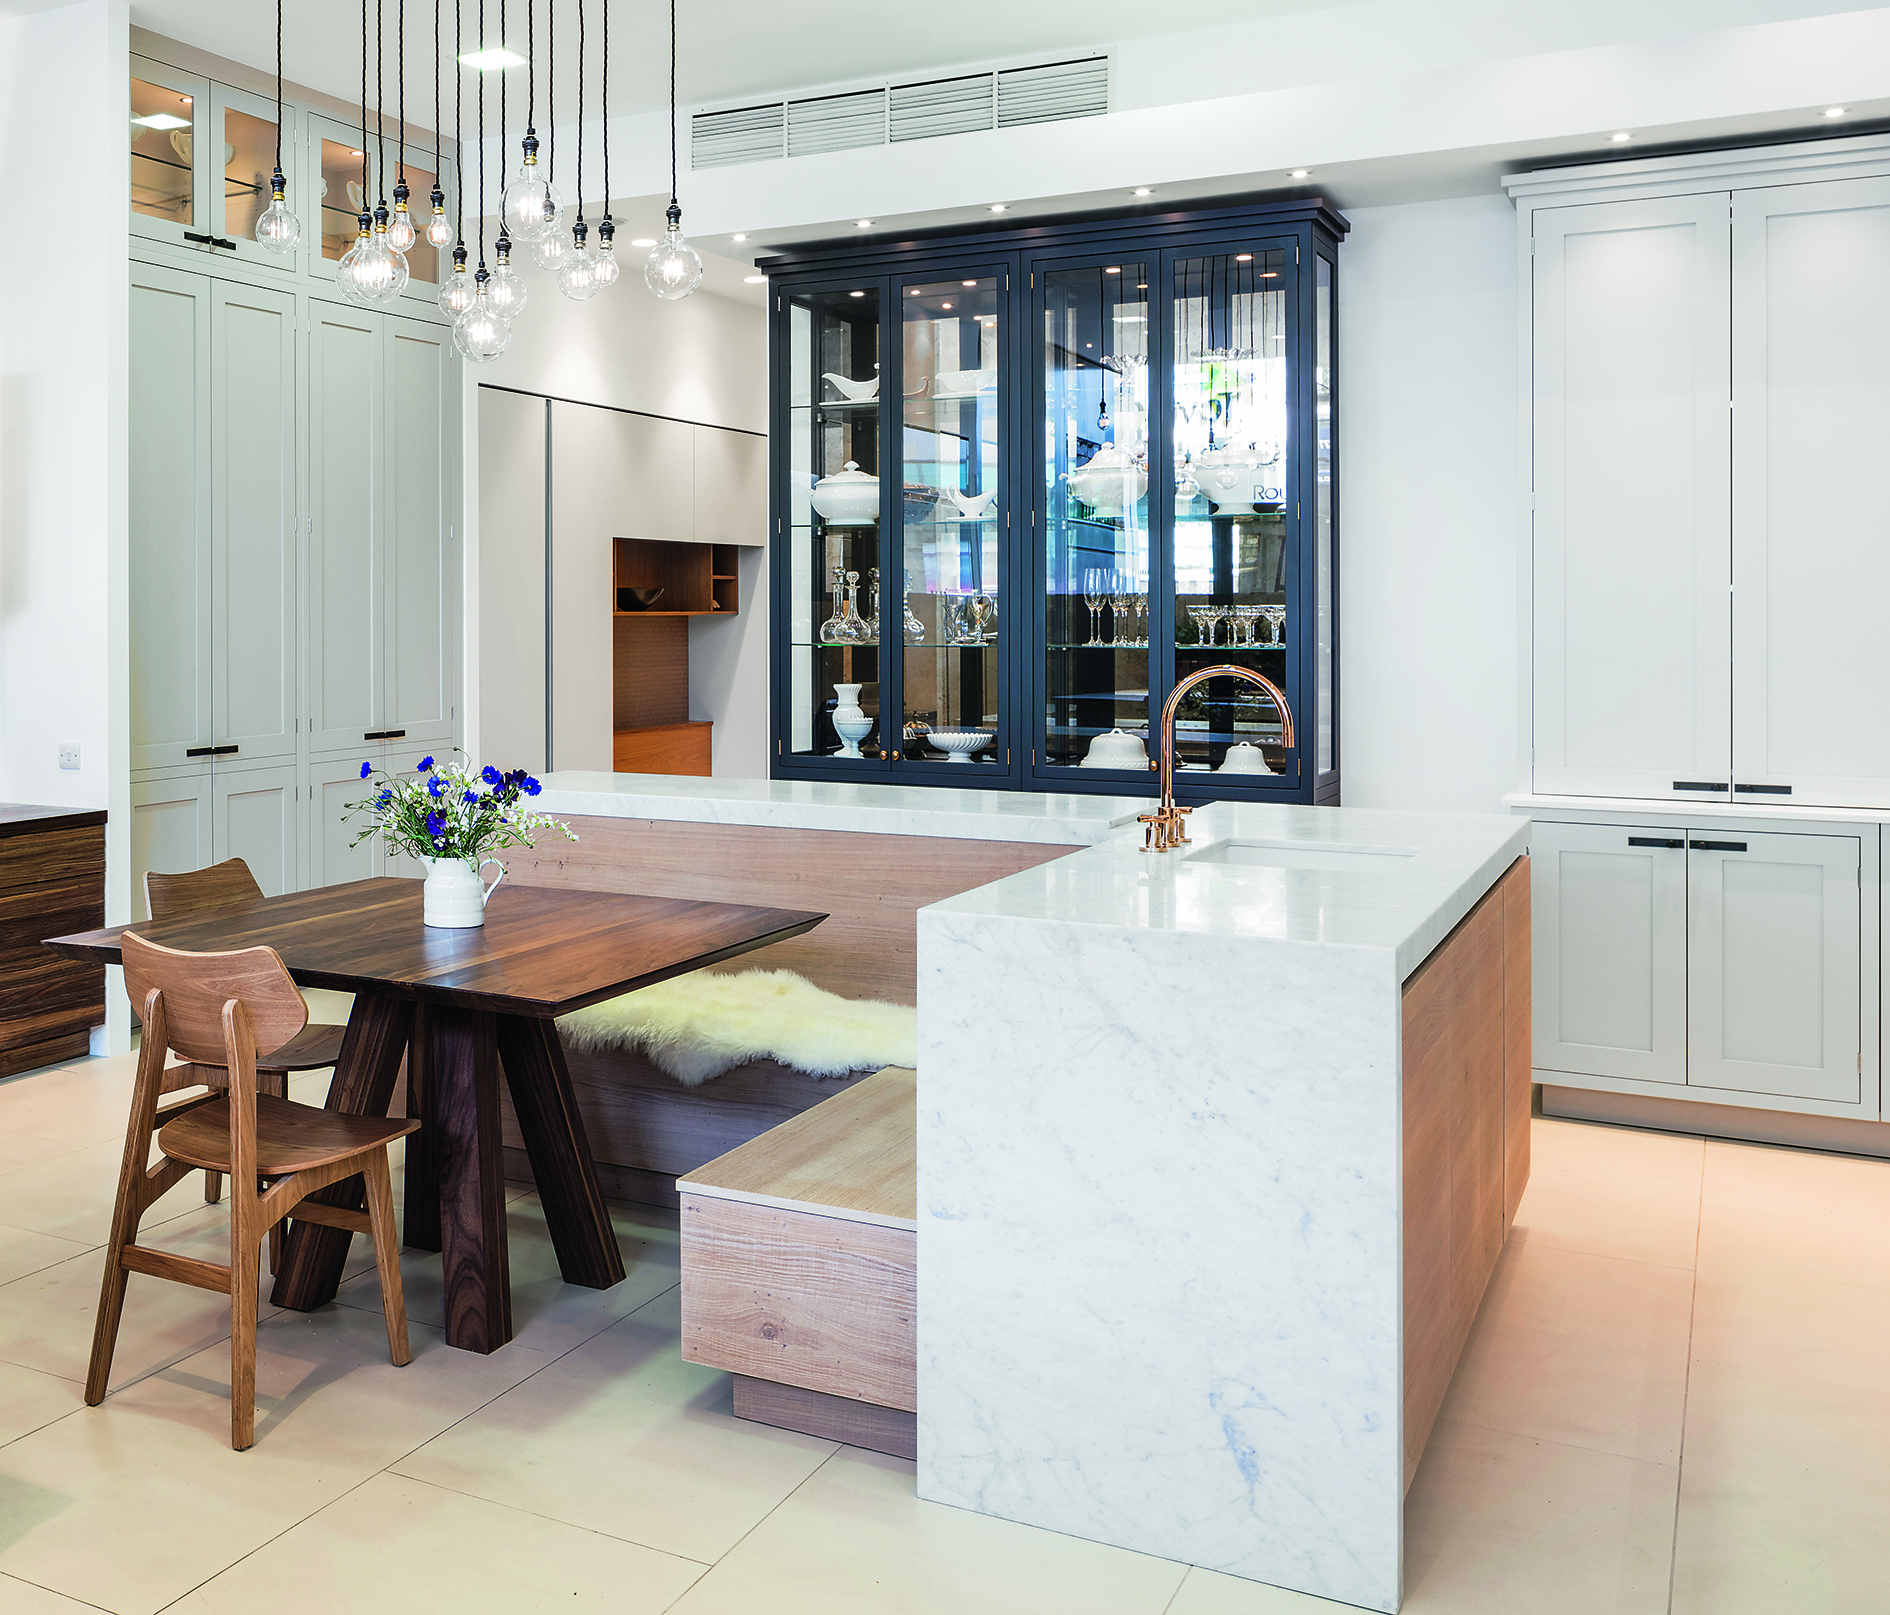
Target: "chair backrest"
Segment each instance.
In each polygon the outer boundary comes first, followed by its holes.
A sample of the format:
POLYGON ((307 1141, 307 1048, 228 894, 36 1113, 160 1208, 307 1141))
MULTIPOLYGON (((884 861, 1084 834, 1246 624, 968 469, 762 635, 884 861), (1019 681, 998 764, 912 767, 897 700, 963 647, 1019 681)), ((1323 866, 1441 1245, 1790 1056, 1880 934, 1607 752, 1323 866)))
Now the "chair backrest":
POLYGON ((231 1067, 233 1081, 236 1074, 226 1036, 224 1006, 233 999, 244 1005, 254 1055, 273 1053, 307 1025, 308 1007, 275 950, 266 946, 227 952, 196 953, 168 948, 126 931, 120 938, 127 993, 141 1013, 151 990, 161 991, 164 1009, 163 1038, 165 1045, 189 1062, 231 1067))
POLYGON ((144 877, 147 906, 152 920, 165 920, 207 910, 236 906, 262 900, 265 895, 243 858, 235 857, 197 871, 170 873, 147 871, 144 877))

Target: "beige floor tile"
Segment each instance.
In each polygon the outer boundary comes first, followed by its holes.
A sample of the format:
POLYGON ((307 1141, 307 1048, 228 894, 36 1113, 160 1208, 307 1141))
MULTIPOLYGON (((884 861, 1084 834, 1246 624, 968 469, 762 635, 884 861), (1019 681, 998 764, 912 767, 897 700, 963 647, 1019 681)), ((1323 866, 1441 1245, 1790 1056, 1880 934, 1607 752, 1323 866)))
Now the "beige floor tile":
POLYGON ((1672 1467, 1476 1427, 1439 1424, 1406 1501, 1406 1615, 1643 1615, 1664 1615, 1667 1605, 1677 1474, 1672 1467))
POLYGON ((49 1160, 92 1144, 125 1136, 137 1056, 133 1054, 79 1062, 25 1073, 0 1082, 0 1173, 49 1160))
POLYGON ((1779 1377, 1764 1380, 1696 1363, 1690 1392, 1687 1452, 1683 1465, 1672 1615, 1879 1615, 1890 1606, 1890 1551, 1886 1551, 1885 1521, 1890 1519, 1890 1394, 1779 1377))
POLYGON ((1872 1206, 1874 1184, 1856 1179, 1840 1161, 1824 1174, 1822 1188, 1816 1175, 1794 1183, 1774 1174, 1769 1182, 1742 1185, 1737 1192, 1722 1182, 1720 1201, 1710 1200, 1702 1207, 1699 1276, 1717 1283, 1786 1282, 1805 1277, 1890 1291, 1890 1205, 1872 1206))
POLYGON ((659 1615, 703 1573, 704 1565, 405 1478, 384 1475, 371 1479, 172 1606, 177 1615, 322 1615, 340 1609, 451 1611, 456 1615, 508 1615, 547 1610, 606 1611, 611 1615, 659 1615))
POLYGON ((1737 1207, 1784 1217, 1857 1218, 1881 1227, 1890 1220, 1890 1160, 1832 1154, 1776 1146, 1709 1140, 1706 1146, 1703 1200, 1707 1206, 1737 1207))
POLYGON ((840 1450, 677 1602, 674 1615, 746 1615, 763 1606, 773 1615, 978 1615, 1161 1615, 1183 1578, 1184 1565, 921 1500, 914 1495, 914 1464, 853 1449, 840 1450))
MULTIPOLYGON (((103 1244, 108 1239, 124 1150, 124 1126, 122 1120, 115 1136, 56 1157, 0 1174, 0 1225, 42 1233, 90 1246, 103 1244)), ((193 1172, 174 1186, 145 1213, 144 1226, 148 1228, 202 1204, 203 1174, 193 1172)))
POLYGON ((256 1446, 242 1454, 229 1449, 228 1349, 215 1346, 0 1450, 0 1570, 126 1615, 147 1615, 184 1595, 544 1365, 543 1354, 513 1345, 487 1358, 450 1349, 432 1329, 413 1330, 414 1361, 402 1370, 389 1365, 380 1321, 351 1308, 330 1307, 317 1314, 278 1313, 259 1329, 256 1446))
POLYGON ((1359 1607, 1335 1602, 1198 1567, 1190 1568, 1180 1588, 1163 1615, 1352 1615, 1359 1607))
POLYGON ((94 1247, 80 1242, 13 1228, 0 1227, 0 1287, 83 1254, 94 1247))
POLYGON ((1499 1261, 1441 1414, 1441 1418, 1657 1463, 1678 1463, 1685 1407, 1687 1358, 1693 1275, 1683 1270, 1513 1241, 1499 1261))
POLYGON ((0 1608, 4 1608, 8 1615, 90 1615, 94 1607, 67 1598, 62 1595, 9 1576, 0 1575, 0 1608))
MULTIPOLYGON (((104 1263, 102 1246, 0 1287, 0 1359, 80 1381, 86 1376, 104 1263)), ((213 1293, 135 1273, 129 1281, 110 1383, 114 1390, 228 1337, 228 1301, 213 1293)), ((228 1262, 228 1223, 225 1209, 200 1205, 181 1216, 141 1231, 141 1243, 219 1263, 228 1262)), ((263 1313, 272 1312, 264 1289, 263 1313)))
POLYGON ((1693 1360, 1741 1375, 1800 1379, 1879 1392, 1886 1388, 1885 1343, 1890 1340, 1890 1289, 1828 1281, 1805 1274, 1791 1275, 1768 1271, 1730 1284, 1701 1278, 1697 1291, 1692 1348, 1693 1360))
POLYGON ((1699 1183, 1704 1143, 1700 1137, 1536 1116, 1531 1127, 1531 1166, 1554 1171, 1587 1171, 1625 1177, 1667 1176, 1677 1181, 1699 1183))
MULTIPOLYGON (((564 1283, 538 1197, 529 1191, 507 1206, 509 1265, 513 1302, 514 1340, 556 1354, 569 1351, 680 1282, 680 1260, 676 1213, 611 1203, 609 1207, 626 1273, 625 1280, 605 1291, 564 1283)), ((405 1251, 401 1262, 408 1317, 443 1327, 445 1319, 442 1261, 437 1253, 405 1251)), ((345 1304, 378 1312, 381 1303, 378 1277, 370 1263, 360 1276, 344 1284, 337 1298, 345 1304)))
POLYGON ((1679 1267, 1693 1265, 1697 1237, 1703 1146, 1698 1138, 1676 1138, 1624 1129, 1538 1118, 1533 1125, 1531 1173, 1516 1219, 1515 1234, 1539 1244, 1679 1267))
POLYGON ((672 1289, 395 1466, 399 1473, 696 1560, 713 1563, 835 1451, 835 1444, 733 1419, 729 1376, 681 1361, 679 1295, 672 1289))
POLYGON ((0 1363, 0 1446, 17 1439, 83 1406, 81 1382, 8 1363, 0 1363))

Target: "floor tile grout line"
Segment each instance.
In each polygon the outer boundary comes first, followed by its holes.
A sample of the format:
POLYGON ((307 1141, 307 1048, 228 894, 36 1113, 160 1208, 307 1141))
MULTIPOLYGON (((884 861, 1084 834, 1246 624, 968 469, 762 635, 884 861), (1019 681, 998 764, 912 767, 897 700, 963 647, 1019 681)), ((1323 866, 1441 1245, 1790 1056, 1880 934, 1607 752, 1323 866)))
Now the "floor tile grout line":
POLYGON ((23 1585, 33 1587, 86 1608, 102 1610, 105 1615, 117 1615, 106 1606, 99 1605, 60 1590, 12 1573, 0 1571, 0 1581, 11 1580, 23 1585))
POLYGON ((1696 1211, 1694 1271, 1690 1294, 1685 1366, 1683 1372, 1679 1459, 1675 1466, 1675 1506, 1670 1544, 1667 1615, 1672 1615, 1677 1583, 1678 1542, 1683 1495, 1687 1429, 1693 1356, 1693 1340, 1696 1321, 1699 1283, 1699 1253, 1702 1240, 1707 1169, 1706 1141, 1702 1138, 1700 1196, 1696 1211))
POLYGON ((1583 1452, 1635 1464, 1644 1464, 1678 1472, 1678 1457, 1671 1461, 1615 1451, 1608 1448, 1555 1438, 1472 1419, 1457 1417, 1446 1420, 1440 1414, 1437 1422, 1500 1434, 1573 1452, 1583 1452))
MULTIPOLYGON (((837 1443, 832 1450, 772 1507, 720 1555, 710 1567, 710 1572, 734 1553, 781 1508, 818 1475, 843 1451, 847 1450, 847 1443, 837 1443)), ((707 1571, 704 1577, 700 1577, 666 1606, 660 1615, 666 1615, 706 1577, 707 1571)))
POLYGON ((1181 1593, 1195 1566, 1191 1565, 1184 1565, 1182 1577, 1178 1582, 1173 1592, 1165 1603, 1161 1615, 1168 1615, 1181 1593))

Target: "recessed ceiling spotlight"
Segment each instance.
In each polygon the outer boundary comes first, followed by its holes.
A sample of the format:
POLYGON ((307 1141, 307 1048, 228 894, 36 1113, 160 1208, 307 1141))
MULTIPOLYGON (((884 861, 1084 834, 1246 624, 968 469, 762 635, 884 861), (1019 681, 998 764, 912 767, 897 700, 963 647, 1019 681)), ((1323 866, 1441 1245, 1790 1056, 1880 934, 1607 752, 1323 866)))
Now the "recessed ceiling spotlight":
POLYGON ((156 113, 132 119, 134 125, 153 130, 170 130, 191 128, 191 120, 166 113, 156 113))
POLYGON ((1104 272, 1107 274, 1120 274, 1120 266, 1107 266, 1104 272))
POLYGON ((1151 188, 1147 187, 1138 187, 1133 190, 1132 195, 1139 198, 1144 198, 1149 197, 1152 193, 1151 188))
POLYGON ((941 307, 944 310, 950 310, 953 305, 948 301, 942 302, 941 307))
POLYGON ((1007 210, 1007 204, 998 203, 990 205, 988 210, 994 213, 1001 213, 1007 210))
POLYGON ((738 243, 744 242, 748 239, 746 234, 742 233, 732 235, 731 240, 738 243))
POLYGON ((856 227, 864 229, 872 227, 874 221, 867 219, 861 219, 856 221, 856 227))
POLYGON ((360 157, 364 156, 364 151, 357 149, 355 149, 350 152, 351 157, 360 157))
POLYGON ((525 57, 502 47, 489 47, 461 55, 457 58, 462 64, 482 72, 500 70, 527 64, 525 57))
POLYGON ((761 275, 744 276, 744 283, 749 284, 765 284, 768 277, 761 275))
POLYGON ((181 95, 178 97, 180 104, 189 105, 193 104, 193 98, 188 95, 181 95))
POLYGON ((1630 141, 1633 137, 1631 133, 1627 132, 1616 132, 1611 138, 1613 143, 1625 143, 1630 141))
POLYGON ((862 290, 854 290, 849 293, 850 296, 857 298, 862 298, 867 294, 862 290))
POLYGON ((1309 170, 1303 169, 1296 169, 1290 172, 1290 177, 1296 179, 1305 179, 1309 177, 1309 170))
POLYGON ((1248 253, 1236 255, 1236 261, 1244 263, 1251 262, 1254 254, 1248 253))
POLYGON ((639 238, 631 240, 630 245, 635 248, 642 248, 653 247, 657 244, 653 238, 639 238))
POLYGON ((974 288, 977 283, 973 278, 960 281, 962 286, 968 288, 974 288))
POLYGON ((1832 119, 1840 118, 1846 115, 1847 108, 1840 106, 1834 106, 1826 109, 1823 115, 1827 118, 1832 119))

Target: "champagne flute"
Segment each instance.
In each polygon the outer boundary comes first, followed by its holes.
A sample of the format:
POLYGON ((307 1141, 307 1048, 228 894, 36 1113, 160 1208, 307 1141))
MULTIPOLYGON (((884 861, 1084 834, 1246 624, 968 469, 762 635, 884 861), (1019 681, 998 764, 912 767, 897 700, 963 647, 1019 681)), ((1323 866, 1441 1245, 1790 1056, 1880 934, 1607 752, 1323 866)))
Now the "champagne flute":
POLYGON ((1103 604, 1103 577, 1101 569, 1091 567, 1085 570, 1083 577, 1084 597, 1090 620, 1090 635, 1086 648, 1097 648, 1100 643, 1100 611, 1103 604))

